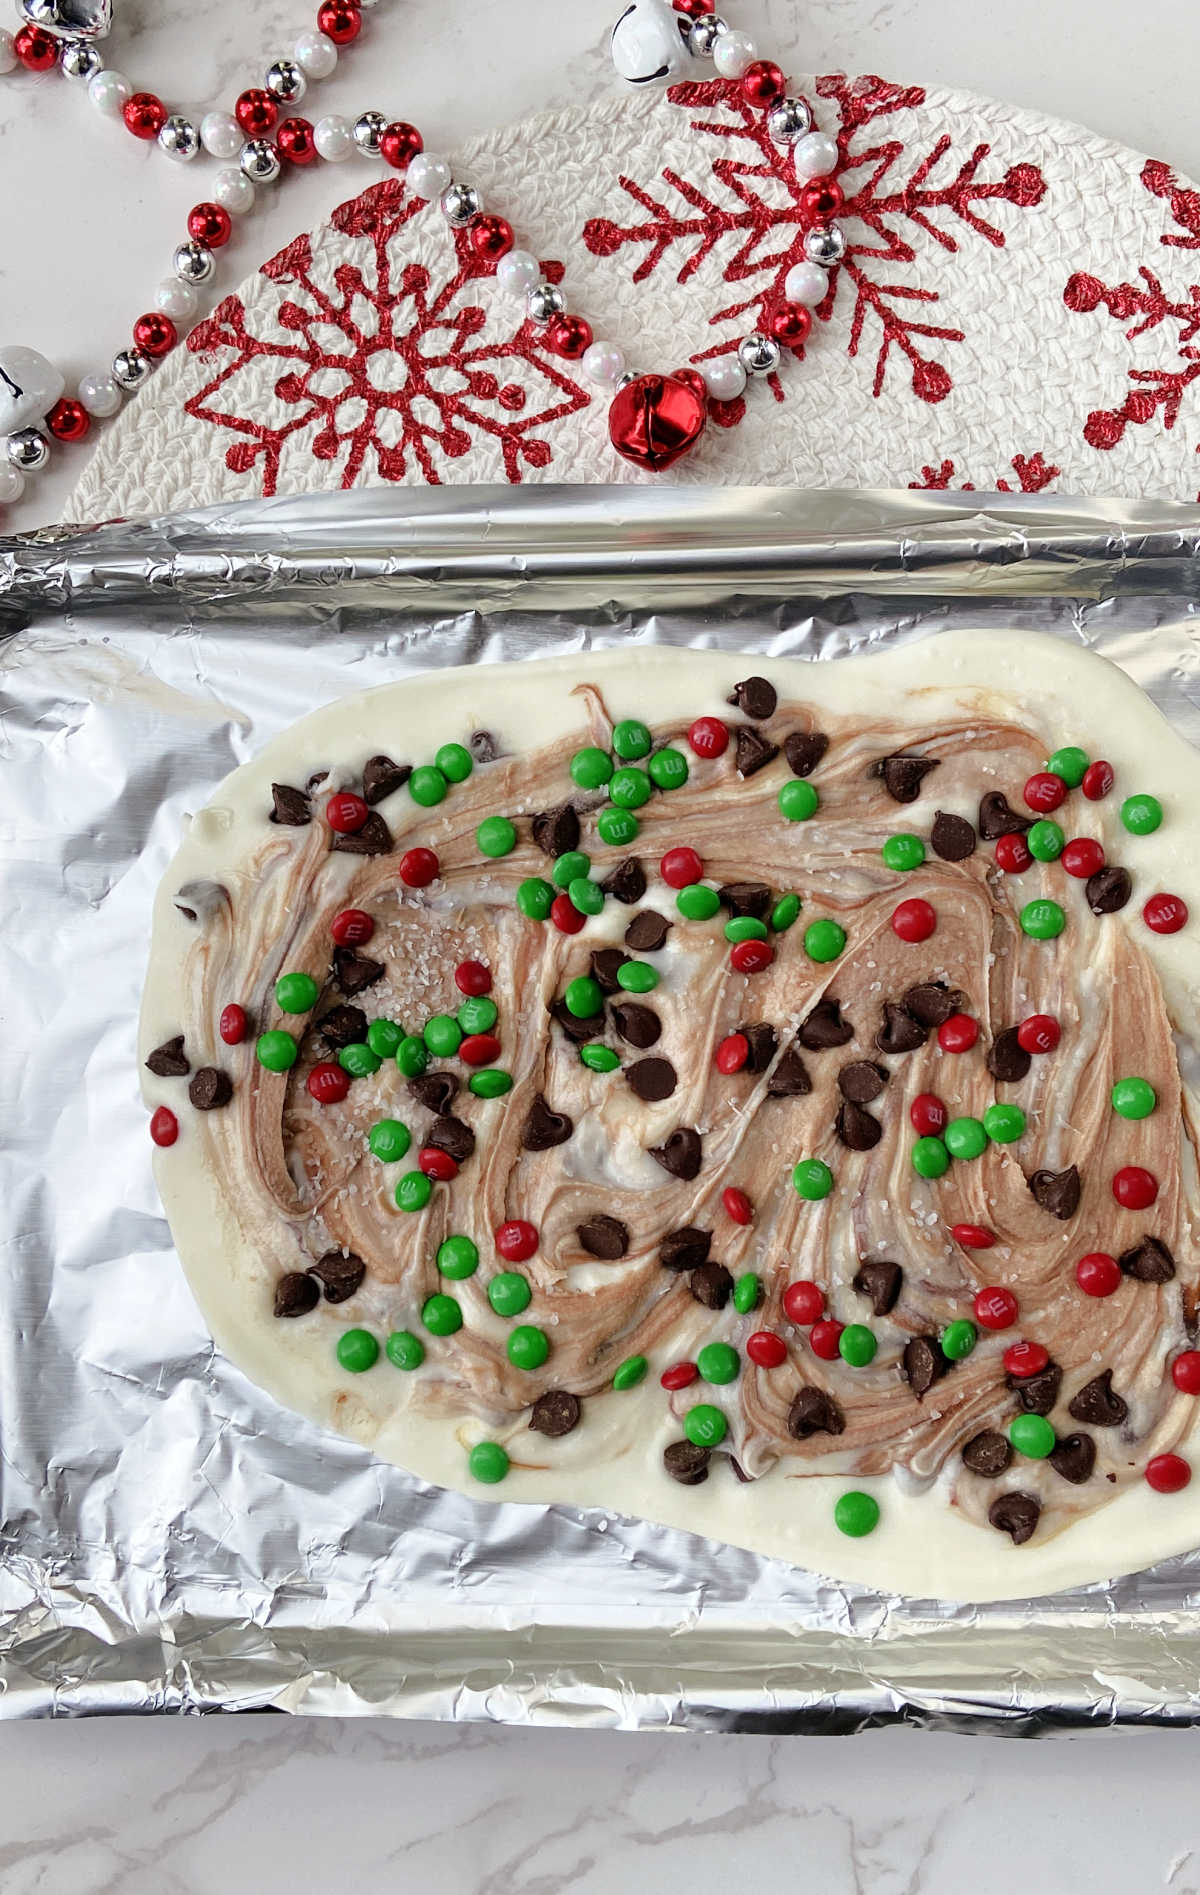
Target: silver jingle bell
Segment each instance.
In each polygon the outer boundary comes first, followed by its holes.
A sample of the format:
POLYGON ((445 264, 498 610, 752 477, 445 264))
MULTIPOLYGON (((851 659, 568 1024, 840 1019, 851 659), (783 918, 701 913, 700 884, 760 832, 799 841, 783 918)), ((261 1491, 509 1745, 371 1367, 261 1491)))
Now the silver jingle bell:
POLYGON ((102 68, 103 60, 95 46, 80 40, 71 40, 63 42, 60 58, 60 66, 64 76, 72 80, 86 83, 102 68))
POLYGON ((804 240, 804 252, 807 260, 828 269, 841 262, 846 253, 847 246, 845 237, 839 226, 815 226, 806 233, 804 240))
POLYGON ((152 361, 139 349, 133 347, 120 351, 112 360, 112 375, 122 388, 131 391, 141 386, 152 372, 152 361))
POLYGON ((716 42, 720 35, 728 30, 727 23, 713 12, 699 16, 692 24, 688 36, 688 47, 694 57, 711 57, 716 42))
POLYGON ((356 145, 360 151, 369 156, 376 156, 380 154, 382 136, 386 128, 387 120, 383 114, 374 110, 362 113, 355 121, 351 131, 356 145))
POLYGON ((157 141, 160 147, 167 155, 180 162, 188 162, 195 158, 200 150, 201 142, 197 127, 183 115, 177 114, 167 117, 159 132, 157 141))
POLYGON ((812 112, 805 100, 798 98, 788 97, 776 103, 769 111, 766 120, 768 134, 775 143, 783 145, 797 142, 811 130, 813 122, 812 112))
POLYGON ((292 105, 304 99, 307 89, 307 80, 301 66, 292 58, 282 58, 272 63, 265 76, 266 87, 277 100, 292 105))
POLYGON ((778 370, 782 353, 780 345, 774 340, 756 331, 745 337, 737 345, 737 358, 748 376, 763 376, 778 370))
POLYGON ((526 307, 528 318, 536 324, 544 325, 565 312, 566 301, 561 289, 547 281, 543 281, 527 292, 526 307))
POLYGON ((7 442, 7 455, 10 462, 21 473, 37 472, 44 468, 50 458, 50 446, 45 436, 36 428, 28 427, 18 430, 9 436, 7 442))
POLYGON ((255 184, 269 184, 278 180, 282 167, 276 148, 267 139, 251 139, 242 146, 239 156, 239 165, 243 175, 255 184))
POLYGON ((111 29, 112 19, 111 0, 20 0, 18 11, 25 22, 43 29, 58 38, 77 40, 97 40, 106 37, 111 29))
POLYGON ((482 212, 482 197, 478 190, 471 185, 452 182, 440 199, 440 209, 447 222, 454 228, 465 228, 482 212))
POLYGON ((188 241, 177 247, 173 259, 174 274, 182 281, 189 284, 199 284, 207 281, 215 271, 215 259, 211 250, 204 245, 194 241, 188 241))

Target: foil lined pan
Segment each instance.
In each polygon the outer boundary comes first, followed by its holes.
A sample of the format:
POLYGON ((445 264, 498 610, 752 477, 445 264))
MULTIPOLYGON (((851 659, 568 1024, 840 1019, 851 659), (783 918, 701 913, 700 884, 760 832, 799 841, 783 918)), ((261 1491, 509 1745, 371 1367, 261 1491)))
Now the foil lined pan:
POLYGON ((0 542, 0 850, 5 1076, 0 1103, 0 1714, 262 1709, 647 1728, 843 1731, 890 1720, 1025 1733, 1116 1722, 1200 1722, 1200 1551, 1139 1575, 1034 1601, 961 1608, 858 1589, 697 1537, 593 1511, 473 1503, 415 1480, 274 1405, 215 1352, 185 1285, 153 1185, 133 1048, 152 897, 187 812, 270 737, 321 702, 422 669, 598 647, 638 639, 825 660, 951 624, 1014 624, 1085 642, 1123 666, 1200 746, 1200 509, 1006 496, 539 487, 316 496, 0 542))

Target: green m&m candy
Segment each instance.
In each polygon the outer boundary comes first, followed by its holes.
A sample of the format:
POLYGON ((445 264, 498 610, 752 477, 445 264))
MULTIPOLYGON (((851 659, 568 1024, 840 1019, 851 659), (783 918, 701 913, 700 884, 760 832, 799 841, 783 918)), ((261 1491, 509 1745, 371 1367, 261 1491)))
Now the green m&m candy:
POLYGON ((549 1339, 543 1330, 535 1325, 523 1324, 513 1328, 508 1337, 506 1347, 508 1358, 513 1365, 523 1371, 531 1372, 541 1367, 547 1359, 550 1351, 549 1339))
POLYGON ((667 747, 655 753, 648 759, 646 769, 657 788, 667 792, 683 787, 688 780, 689 768, 686 757, 677 749, 667 747))
POLYGON ((394 1331, 388 1337, 385 1344, 385 1352, 389 1360, 396 1368, 406 1371, 412 1371, 420 1367, 425 1358, 424 1345, 417 1336, 410 1331, 394 1331))
POLYGON ((645 805, 652 793, 653 785, 646 771, 633 765, 616 770, 608 785, 608 793, 613 803, 622 808, 635 809, 645 805))
POLYGON ((338 1064, 353 1077, 369 1077, 378 1071, 382 1062, 367 1042, 355 1042, 340 1049, 338 1056, 338 1064))
POLYGON ((943 1332, 940 1338, 940 1344, 943 1354, 950 1360, 961 1360, 971 1353, 976 1345, 978 1334, 975 1324, 968 1320, 963 1319, 950 1323, 943 1332))
POLYGON ((648 1361, 644 1355, 635 1355, 621 1362, 613 1376, 611 1385, 615 1391, 622 1392, 632 1388, 640 1383, 647 1373, 648 1361))
POLYGON ((866 1537, 878 1526, 880 1514, 879 1504, 873 1496, 861 1491, 851 1491, 839 1496, 834 1508, 834 1522, 839 1531, 849 1537, 866 1537))
POLYGON ((382 1162, 390 1163, 400 1161, 407 1153, 411 1144, 411 1134, 403 1123, 394 1119, 386 1118, 378 1121, 372 1126, 368 1136, 369 1148, 374 1156, 382 1162))
POLYGON ((436 1254, 437 1267, 441 1275, 451 1280, 463 1280, 473 1275, 478 1267, 479 1257, 477 1246, 467 1235, 457 1234, 446 1237, 439 1245, 436 1254))
POLYGON ((468 1458, 469 1471, 474 1479, 484 1484, 497 1484, 505 1478, 510 1468, 510 1458, 506 1450, 498 1443, 486 1441, 477 1444, 471 1449, 468 1458))
POLYGON ((875 1335, 866 1325, 850 1324, 843 1329, 838 1340, 839 1354, 848 1365, 854 1367, 866 1367, 875 1357, 878 1345, 875 1335))
POLYGON ((579 1050, 580 1061, 591 1070, 602 1073, 610 1073, 620 1067, 620 1059, 616 1052, 608 1047, 598 1043, 590 1043, 581 1046, 579 1050))
POLYGON ((770 926, 773 931, 782 932, 790 928, 798 918, 801 911, 800 898, 794 893, 787 893, 776 902, 770 914, 770 926))
POLYGON ((481 821, 476 830, 476 843, 481 853, 490 858, 500 858, 510 853, 517 846, 517 832, 514 824, 507 818, 500 816, 490 816, 481 821))
POLYGON ((657 969, 647 962, 636 960, 625 961, 618 969, 616 977, 619 985, 625 991, 636 994, 648 993, 658 986, 660 977, 657 969))
POLYGON ((1029 1458, 1044 1459, 1052 1453, 1057 1443, 1056 1433, 1051 1423, 1044 1417, 1034 1414, 1022 1414, 1015 1417, 1009 1425, 1008 1436, 1010 1443, 1017 1452, 1029 1458))
POLYGON ((644 723, 635 719, 628 719, 617 722, 612 733, 612 746, 615 754, 624 761, 634 761, 647 755, 651 748, 652 740, 650 731, 644 723))
POLYGON ((402 1028, 392 1021, 381 1018, 373 1021, 369 1024, 367 1032, 367 1043, 371 1051, 381 1059, 394 1057, 403 1041, 404 1036, 402 1028))
POLYGON ((395 1190, 395 1201, 399 1209, 408 1213, 418 1212, 426 1207, 432 1195, 432 1180, 424 1173, 418 1170, 405 1173, 397 1183, 395 1190))
POLYGON ((428 1049, 436 1058, 447 1058, 457 1054, 464 1034, 456 1019, 447 1015, 433 1015, 426 1023, 422 1035, 428 1049))
POLYGON ((591 864, 589 856, 582 851, 572 850, 565 852, 556 858, 551 871, 554 883, 557 888, 566 891, 574 880, 588 877, 591 864))
POLYGON ((491 1279, 487 1287, 488 1299, 494 1311, 502 1317, 509 1317, 522 1313, 528 1306, 532 1297, 531 1287, 527 1279, 519 1273, 509 1271, 499 1273, 491 1279))
POLYGON ((1138 1077, 1130 1077, 1118 1081, 1112 1089, 1111 1100, 1114 1111, 1127 1120, 1140 1120, 1146 1118, 1154 1111, 1157 1104, 1157 1094, 1148 1081, 1138 1077))
POLYGON ((1024 933, 1032 938, 1043 940, 1052 939, 1062 934, 1066 924, 1066 917, 1063 909, 1058 903, 1047 899, 1038 899, 1027 903, 1020 912, 1020 924, 1024 933))
POLYGON ((296 1042, 290 1033, 279 1028, 260 1035, 256 1043, 256 1055, 260 1064, 269 1071, 280 1073, 289 1070, 297 1058, 298 1050, 296 1042))
POLYGON ((1032 825, 1025 838, 1030 853, 1037 861, 1048 862, 1056 860, 1062 854, 1066 840, 1064 831, 1058 823, 1050 819, 1042 819, 1032 825))
POLYGON ((690 1408, 684 1416, 682 1425, 685 1436, 693 1445, 705 1447, 717 1446, 726 1436, 728 1424, 724 1413, 714 1405, 701 1403, 690 1408))
POLYGON ((473 769, 473 760, 468 749, 459 743, 448 743, 441 746, 435 754, 435 765, 449 782, 460 783, 468 779, 473 769))
POLYGON ((1026 1127, 1026 1115, 1018 1105, 997 1102, 987 1108, 984 1115, 983 1125, 988 1138, 997 1143, 1008 1143, 1016 1141, 1024 1134, 1026 1127))
POLYGON ((1138 837, 1154 833, 1161 825, 1163 818, 1162 805, 1155 797, 1145 794, 1135 794, 1125 799, 1121 806, 1121 821, 1128 832, 1138 837))
POLYGON ((590 1018, 602 1012, 604 1001, 603 993, 598 983, 591 977, 581 976, 571 980, 567 985, 564 996, 566 1007, 573 1017, 583 1019, 590 1018))
POLYGON ((495 1002, 485 995, 466 999, 458 1008, 455 1017, 464 1034, 473 1035, 490 1032, 495 1025, 498 1017, 498 1009, 495 1002))
POLYGON ((468 1082, 468 1089, 474 1096, 486 1099, 494 1099, 502 1096, 511 1090, 514 1082, 511 1073, 498 1068, 490 1068, 474 1072, 468 1082))
POLYGON ((894 872, 909 872, 923 865, 926 855, 924 843, 918 836, 910 833, 897 833, 886 839, 882 849, 882 857, 885 867, 894 872))
POLYGON ((724 935, 726 940, 733 943, 754 939, 765 941, 768 937, 768 927, 761 921, 749 915, 731 918, 724 926, 724 935))
POLYGON ((613 775, 613 764, 609 754, 595 746, 587 746, 574 753, 570 763, 570 773, 576 785, 584 790, 594 790, 607 784, 613 775))
POLYGON ((988 1141, 987 1134, 983 1122, 972 1117, 961 1117, 948 1122, 941 1135, 942 1141, 952 1157, 961 1161, 976 1159, 986 1150, 988 1141))
POLYGON ((819 1159, 800 1160, 793 1169, 793 1186, 801 1197, 809 1201, 819 1201, 829 1196, 834 1187, 834 1178, 829 1166, 819 1159))
POLYGON ((516 904, 520 912, 527 918, 544 922, 549 916, 554 898, 554 887, 540 878, 532 877, 521 882, 516 891, 516 904))
POLYGON ((624 847, 636 840, 640 830, 639 820, 632 812, 610 805, 601 810, 597 818, 597 830, 601 840, 609 846, 624 847))
POLYGON ((380 1352, 378 1340, 368 1331, 362 1328, 352 1328, 342 1333, 336 1346, 337 1361, 342 1368, 353 1373, 362 1373, 374 1366, 380 1352))
POLYGON ((928 1180, 940 1178, 950 1168, 950 1155, 941 1138, 930 1136, 920 1138, 914 1143, 911 1154, 912 1167, 919 1176, 928 1180))
POLYGON ((736 1349, 724 1342, 713 1342, 702 1347, 697 1356, 697 1366, 702 1379, 716 1385, 727 1384, 735 1380, 740 1370, 740 1359, 736 1349))
POLYGON ((783 784, 778 791, 777 801, 781 814, 789 821, 807 821, 815 815, 819 805, 819 795, 815 787, 806 779, 794 779, 783 784))
POLYGON ((396 1051, 396 1064, 402 1075, 409 1078, 417 1077, 424 1072, 428 1064, 428 1049, 423 1039, 416 1035, 405 1035, 396 1051))
POLYGON ((432 807, 444 800, 448 790, 447 778, 440 769, 430 766, 417 766, 408 780, 409 793, 415 803, 423 807, 432 807))
POLYGON ((676 909, 685 919, 697 921, 709 921, 720 909, 720 899, 716 890, 702 883, 694 883, 686 886, 676 894, 676 909))
POLYGON ((436 1293, 427 1298, 422 1307, 422 1321, 431 1334, 446 1336, 456 1333, 462 1326, 463 1319, 461 1307, 456 1298, 444 1293, 436 1293))
POLYGON ((294 1014, 307 1012, 315 1005, 319 995, 319 985, 313 977, 304 972, 293 972, 282 975, 277 981, 275 987, 275 1000, 281 1011, 294 1014))
POLYGON ((1077 746, 1066 746, 1056 750, 1045 765, 1046 770, 1060 777, 1071 790, 1079 787, 1088 768, 1089 758, 1086 752, 1077 746))
POLYGON ((762 1285, 760 1277, 756 1273, 748 1272, 739 1277, 735 1283, 733 1293, 733 1302, 736 1311, 741 1314, 751 1314, 762 1299, 762 1285))
POLYGON ((575 877, 569 883, 567 891, 570 902, 581 914, 594 915, 601 913, 605 903, 605 894, 600 884, 588 877, 575 877))
POLYGON ((828 963, 839 957, 846 945, 846 934, 841 925, 831 919, 821 919, 808 924, 804 934, 804 949, 809 958, 818 963, 828 963))

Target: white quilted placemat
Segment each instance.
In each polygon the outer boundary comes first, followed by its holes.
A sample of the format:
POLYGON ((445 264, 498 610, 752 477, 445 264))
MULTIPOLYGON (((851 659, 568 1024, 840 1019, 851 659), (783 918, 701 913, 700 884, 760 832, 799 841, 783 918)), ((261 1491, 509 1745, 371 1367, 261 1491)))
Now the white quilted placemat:
MULTIPOLYGON (((741 402, 711 405, 707 433, 669 478, 714 483, 941 487, 1200 497, 1200 227, 1200 192, 1159 164, 1077 128, 974 95, 833 75, 799 83, 842 146, 848 251, 805 354, 741 402)), ((70 517, 88 520, 282 493, 386 483, 651 480, 616 457, 607 438, 606 405, 573 365, 554 357, 461 238, 390 173, 277 254, 203 320, 102 439, 74 494, 70 517)), ((466 147, 455 164, 563 283, 569 302, 640 369, 671 369, 731 347, 776 300, 801 244, 797 181, 734 83, 719 80, 605 100, 586 111, 531 120, 466 147)))

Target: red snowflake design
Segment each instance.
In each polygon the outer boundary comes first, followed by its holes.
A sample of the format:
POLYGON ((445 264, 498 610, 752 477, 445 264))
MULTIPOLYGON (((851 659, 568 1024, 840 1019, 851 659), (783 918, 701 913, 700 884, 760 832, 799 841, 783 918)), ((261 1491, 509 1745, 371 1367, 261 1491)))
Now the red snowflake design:
MULTIPOLYGON (((831 319, 844 281, 853 297, 848 353, 857 357, 869 324, 878 340, 872 393, 879 397, 894 353, 908 360, 914 393, 929 404, 944 400, 954 385, 949 367, 925 344, 962 342, 962 329, 923 319, 921 312, 940 301, 940 292, 922 283, 879 279, 879 264, 906 268, 918 258, 911 238, 921 231, 948 253, 957 253, 962 235, 975 236, 1000 249, 1007 235, 985 212, 995 202, 1031 209, 1041 204, 1047 189, 1041 169, 1029 162, 1012 166, 998 179, 981 176, 991 146, 979 142, 948 177, 943 172, 954 141, 944 133, 914 161, 902 135, 882 136, 876 122, 916 110, 926 102, 924 88, 894 85, 872 75, 852 80, 834 74, 817 80, 817 94, 833 103, 838 115, 839 181, 847 202, 839 220, 847 230, 848 250, 816 315, 831 319)), ((678 245, 684 252, 677 279, 686 282, 716 247, 722 245, 724 281, 748 292, 710 316, 710 326, 751 315, 758 327, 783 300, 786 274, 801 257, 809 223, 790 148, 775 145, 766 128, 765 113, 747 103, 735 82, 718 80, 672 86, 667 95, 674 105, 699 113, 691 121, 694 131, 724 145, 712 164, 711 193, 666 168, 661 179, 683 204, 681 210, 625 176, 619 184, 644 216, 626 226, 599 217, 586 223, 583 240, 594 254, 610 257, 628 245, 641 254, 631 280, 646 280, 678 245)), ((693 355, 696 362, 733 350, 733 336, 693 355)), ((739 401, 715 418, 734 422, 743 410, 739 401)), ((777 399, 783 399, 782 385, 771 377, 777 399)))
MULTIPOLYGON (((1179 296, 1171 296, 1157 273, 1145 264, 1138 267, 1140 283, 1124 282, 1110 286, 1091 273, 1079 272, 1070 277, 1063 294, 1068 309, 1089 315, 1103 305, 1113 319, 1129 325, 1126 336, 1130 342, 1156 329, 1175 332, 1174 341, 1181 368, 1129 369, 1128 380, 1133 385, 1118 408, 1091 412, 1083 428, 1085 438, 1093 448, 1108 452, 1121 443, 1128 425, 1144 426, 1160 419, 1164 430, 1175 428, 1187 390, 1200 378, 1200 284, 1190 283, 1179 296)), ((1184 187, 1165 164, 1148 160, 1140 176, 1145 190, 1166 202, 1175 229, 1165 232, 1158 241, 1166 249, 1200 251, 1200 192, 1184 187)))
MULTIPOLYGON (((1001 477, 986 491, 1040 493, 1051 487, 1062 471, 1058 466, 1047 462, 1043 454, 1039 451, 1030 456, 1015 454, 1009 464, 1017 479, 1016 487, 1006 478, 1001 477)), ((946 459, 939 466, 927 465, 922 467, 920 480, 909 482, 910 490, 927 491, 945 491, 950 489, 956 472, 955 461, 946 459)), ((977 491, 977 484, 966 480, 955 490, 967 492, 977 491)))
MULTIPOLYGON (((370 456, 383 480, 400 481, 415 467, 428 484, 441 484, 440 464, 466 456, 481 435, 499 442, 508 481, 520 482, 523 466, 542 469, 553 459, 545 429, 588 405, 590 397, 546 351, 543 336, 524 320, 515 329, 498 296, 484 309, 470 292, 494 273, 494 264, 478 257, 461 232, 456 239, 453 269, 439 285, 424 264, 401 259, 392 247, 424 201, 406 197, 402 181, 389 179, 336 209, 329 221, 339 233, 368 241, 370 267, 343 260, 323 271, 307 235, 298 238, 262 267, 261 275, 293 290, 256 334, 241 298, 229 296, 187 338, 190 352, 221 358, 217 373, 185 403, 186 413, 240 436, 224 455, 231 472, 248 473, 257 466, 263 495, 275 493, 284 449, 297 437, 310 437, 310 452, 318 461, 341 461, 341 486, 351 487, 370 456), (284 421, 273 424, 254 411, 242 412, 239 379, 251 368, 250 388, 260 390, 263 362, 280 365, 272 392, 288 412, 284 421)), ((563 265, 552 260, 542 266, 549 281, 560 281, 563 265)))

